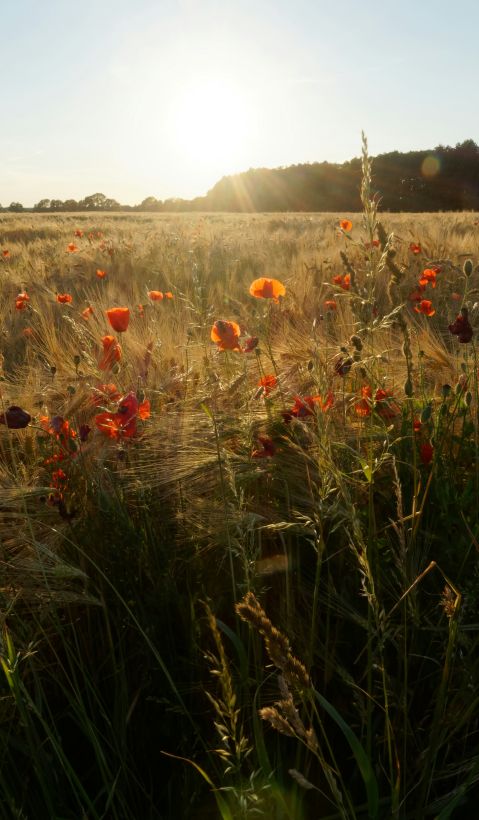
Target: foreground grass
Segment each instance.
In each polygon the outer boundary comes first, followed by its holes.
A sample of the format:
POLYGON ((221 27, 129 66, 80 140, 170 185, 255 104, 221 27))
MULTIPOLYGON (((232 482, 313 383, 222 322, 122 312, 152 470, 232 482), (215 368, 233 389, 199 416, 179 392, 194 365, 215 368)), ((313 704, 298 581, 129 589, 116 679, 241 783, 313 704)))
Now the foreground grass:
POLYGON ((0 223, 3 335, 2 413, 17 405, 32 417, 24 429, 0 424, 0 473, 2 576, 1 816, 23 818, 306 818, 473 817, 479 773, 477 687, 479 433, 475 336, 465 344, 447 329, 464 305, 475 330, 479 227, 473 214, 384 215, 378 227, 365 157, 364 215, 350 215, 352 230, 337 230, 343 215, 245 216, 2 216, 0 223), (96 423, 97 415, 117 413, 119 398, 131 392, 150 404, 150 416, 136 420, 136 435, 109 437, 96 423), (104 311, 128 305, 131 324, 118 338, 123 357, 101 371, 101 338, 113 333, 104 311), (246 352, 218 349, 209 336, 216 320, 237 322, 246 352), (263 276, 281 280, 287 289, 279 304, 249 296, 251 281, 263 276), (434 316, 416 312, 410 298, 424 269, 442 268, 420 295, 433 303, 434 316), (151 301, 148 291, 170 292, 173 298, 151 301), (19 293, 30 296, 21 310, 14 307, 19 293), (58 294, 71 294, 72 302, 58 303, 58 294))

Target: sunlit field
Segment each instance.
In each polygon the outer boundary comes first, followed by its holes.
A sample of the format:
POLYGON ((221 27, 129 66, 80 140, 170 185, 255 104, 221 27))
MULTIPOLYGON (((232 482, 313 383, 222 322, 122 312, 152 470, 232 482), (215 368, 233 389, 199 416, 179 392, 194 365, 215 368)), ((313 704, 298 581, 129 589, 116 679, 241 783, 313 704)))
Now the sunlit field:
POLYGON ((0 653, 0 817, 27 820, 117 820, 373 818, 473 818, 478 796, 479 453, 477 331, 479 320, 479 218, 474 214, 377 214, 368 156, 364 156, 363 214, 0 215, 1 338, 0 435, 1 634, 0 653))

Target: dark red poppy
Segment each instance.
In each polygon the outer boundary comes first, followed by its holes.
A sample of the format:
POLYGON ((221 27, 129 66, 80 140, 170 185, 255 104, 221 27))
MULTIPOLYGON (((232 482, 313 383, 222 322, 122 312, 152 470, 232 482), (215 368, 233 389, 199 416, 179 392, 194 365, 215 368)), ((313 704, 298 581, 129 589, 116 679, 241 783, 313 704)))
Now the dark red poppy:
POLYGON ((409 248, 411 252, 415 255, 421 254, 422 250, 421 245, 418 243, 410 243, 409 248))
POLYGON ((259 443, 262 445, 262 449, 257 449, 252 452, 251 457, 254 458, 260 458, 273 457, 276 452, 276 447, 271 437, 263 435, 259 435, 258 438, 259 443))
POLYGON ((258 337, 248 337, 245 341, 243 347, 243 352, 246 353, 252 352, 258 345, 259 341, 258 337))
POLYGON ((473 336, 473 329, 469 321, 467 308, 463 307, 453 323, 449 325, 449 331, 458 337, 460 343, 466 343, 470 342, 473 336))
POLYGON ((22 429, 28 426, 31 420, 31 415, 18 406, 11 406, 4 412, 0 414, 0 423, 5 425, 11 429, 22 429))
POLYGON ((336 374, 343 377, 349 373, 351 369, 353 362, 352 358, 348 357, 346 358, 342 357, 335 362, 334 369, 336 374))
POLYGON ((420 454, 421 462, 425 465, 430 464, 432 460, 434 452, 434 448, 430 442, 424 442, 420 447, 420 454))

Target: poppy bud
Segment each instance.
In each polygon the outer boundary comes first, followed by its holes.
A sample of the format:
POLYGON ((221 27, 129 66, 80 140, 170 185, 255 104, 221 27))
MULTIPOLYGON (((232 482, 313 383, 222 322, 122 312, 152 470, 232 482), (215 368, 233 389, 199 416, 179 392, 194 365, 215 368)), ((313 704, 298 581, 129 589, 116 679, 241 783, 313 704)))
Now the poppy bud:
POLYGON ((443 398, 447 398, 450 394, 452 390, 452 386, 448 384, 444 384, 441 389, 442 394, 443 398))
POLYGON ((73 357, 73 361, 76 367, 78 367, 80 363, 81 359, 81 357, 77 354, 73 357))
POLYGON ((355 347, 357 351, 361 351, 363 347, 363 344, 361 338, 357 335, 355 334, 350 337, 350 343, 355 347))
POLYGON ((473 265, 472 260, 468 259, 464 261, 463 270, 464 274, 469 277, 472 274, 473 270, 473 265))
POLYGON ((50 367, 50 371, 53 377, 56 373, 57 369, 55 365, 51 365, 50 367))
POLYGON ((466 405, 469 406, 471 405, 472 401, 472 394, 469 390, 466 394, 465 399, 466 405))
POLYGON ((404 392, 407 397, 412 397, 413 393, 413 387, 411 379, 407 379, 404 385, 404 392))
POLYGON ((422 423, 425 423, 430 420, 432 413, 432 409, 431 405, 427 405, 422 411, 420 419, 422 423))

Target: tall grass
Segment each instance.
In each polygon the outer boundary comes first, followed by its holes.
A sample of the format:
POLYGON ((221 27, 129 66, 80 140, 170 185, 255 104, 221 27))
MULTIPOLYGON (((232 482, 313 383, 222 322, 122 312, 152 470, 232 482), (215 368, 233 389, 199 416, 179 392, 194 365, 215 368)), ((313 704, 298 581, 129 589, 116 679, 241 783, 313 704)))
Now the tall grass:
POLYGON ((0 816, 7 818, 250 818, 440 818, 473 816, 479 775, 478 716, 478 404, 476 340, 463 343, 447 329, 464 306, 475 331, 478 272, 478 228, 473 214, 393 215, 378 213, 371 165, 363 143, 363 214, 317 215, 1 216, 0 223, 1 274, 2 346, 1 414, 15 404, 33 417, 23 430, 0 423, 0 521, 2 610, 0 732, 0 816), (152 409, 133 437, 107 438, 95 424, 97 414, 116 411, 119 398, 132 391, 152 409), (131 308, 130 326, 121 336, 122 358, 109 370, 99 371, 100 338, 110 332, 104 310, 121 304, 131 308), (238 322, 244 339, 259 338, 251 352, 219 351, 209 336, 217 319, 238 322), (249 296, 249 283, 260 275, 280 279, 288 290, 279 305, 249 296), (442 268, 421 294, 436 310, 428 318, 410 298, 423 269, 442 268), (149 290, 171 291, 174 298, 151 302, 149 290), (16 311, 15 297, 25 289, 31 300, 16 311), (267 374, 278 380, 270 391, 258 383, 267 374), (54 295, 69 292, 74 301, 60 305, 54 295), (99 385, 111 383, 118 389, 114 399, 99 385), (352 230, 339 228, 339 217, 352 219, 352 230))

